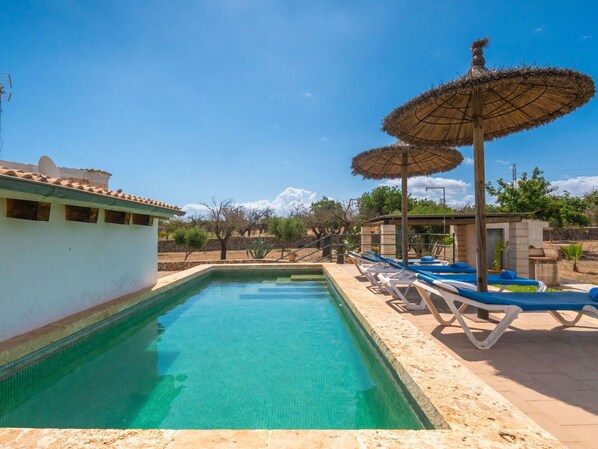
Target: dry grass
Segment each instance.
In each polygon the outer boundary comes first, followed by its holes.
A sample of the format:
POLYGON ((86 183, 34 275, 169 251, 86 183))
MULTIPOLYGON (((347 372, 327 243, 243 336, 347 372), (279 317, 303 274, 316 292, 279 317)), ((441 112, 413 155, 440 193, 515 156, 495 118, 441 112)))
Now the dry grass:
POLYGON ((551 244, 562 245, 562 244, 579 243, 583 244, 584 255, 578 263, 579 272, 574 272, 572 269, 572 262, 564 259, 559 261, 559 269, 562 282, 566 282, 568 280, 585 283, 598 284, 598 241, 581 241, 577 242, 545 242, 546 247, 551 244))
MULTIPOLYGON (((220 260, 220 251, 201 251, 192 253, 187 260, 192 261, 220 260)), ((293 251, 297 251, 297 257, 298 259, 304 256, 312 255, 301 260, 307 262, 314 261, 321 256, 321 250, 316 251, 314 248, 304 248, 299 250, 293 249, 293 251)), ((159 253, 158 258, 158 262, 178 262, 184 260, 185 254, 181 252, 169 252, 165 253, 159 253)), ((227 260, 244 260, 251 259, 247 254, 245 250, 229 250, 227 253, 227 260)), ((275 249, 269 253, 266 259, 274 261, 280 257, 281 253, 280 249, 275 249)), ((291 251, 285 250, 285 256, 291 251)))

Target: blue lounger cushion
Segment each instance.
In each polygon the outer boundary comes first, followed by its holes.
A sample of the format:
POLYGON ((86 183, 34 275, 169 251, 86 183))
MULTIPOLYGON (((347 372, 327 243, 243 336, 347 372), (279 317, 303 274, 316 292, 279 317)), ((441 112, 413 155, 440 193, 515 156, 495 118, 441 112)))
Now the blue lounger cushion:
POLYGON ((435 259, 434 257, 430 255, 426 255, 426 256, 421 257, 420 261, 425 262, 431 262, 435 261, 435 259))
POLYGON ((354 252, 353 253, 352 251, 348 253, 351 255, 351 254, 358 258, 360 258, 368 261, 374 263, 378 263, 378 260, 372 257, 361 254, 354 252))
MULTIPOLYGON (((579 311, 588 305, 596 306, 596 302, 590 297, 589 293, 583 292, 537 292, 529 293, 481 292, 455 287, 460 295, 469 299, 487 304, 504 305, 514 305, 519 307, 525 311, 549 311, 553 310, 560 311, 566 310, 571 311, 579 311)), ((418 274, 418 278, 432 284, 437 280, 429 276, 418 274)))
MULTIPOLYGON (((500 275, 496 274, 488 274, 488 284, 503 285, 535 286, 539 286, 539 282, 536 280, 520 277, 510 278, 504 278, 500 275)), ((442 274, 435 276, 440 280, 451 280, 469 283, 474 285, 477 284, 477 276, 474 274, 442 274)))
POLYGON ((463 262, 456 262, 450 265, 453 268, 458 269, 467 268, 471 268, 467 263, 463 262))
POLYGON ((589 294, 591 298, 595 301, 598 301, 598 288, 594 287, 595 288, 590 289, 589 294))
POLYGON ((476 269, 472 267, 466 265, 465 267, 459 268, 455 268, 451 266, 427 266, 409 267, 413 270, 419 272, 423 271, 424 272, 440 274, 441 273, 459 273, 474 274, 476 273, 476 269))
POLYGON ((517 276, 515 272, 511 270, 506 270, 500 273, 500 277, 503 279, 515 279, 517 276))
POLYGON ((470 299, 488 304, 515 305, 526 311, 540 311, 561 310, 578 311, 589 305, 595 306, 596 302, 586 292, 558 292, 510 293, 480 292, 458 288, 459 294, 470 299))
POLYGON ((475 273, 476 269, 464 263, 465 268, 454 268, 451 266, 416 266, 410 265, 409 267, 405 266, 402 262, 392 260, 378 255, 377 259, 388 264, 393 268, 402 269, 407 268, 415 272, 436 273, 475 273))

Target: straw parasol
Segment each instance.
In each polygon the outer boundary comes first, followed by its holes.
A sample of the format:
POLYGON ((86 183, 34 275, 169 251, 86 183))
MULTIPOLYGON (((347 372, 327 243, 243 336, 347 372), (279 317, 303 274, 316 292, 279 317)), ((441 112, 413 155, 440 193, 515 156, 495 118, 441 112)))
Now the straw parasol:
POLYGON ((382 130, 411 144, 432 145, 474 145, 477 251, 477 277, 478 287, 482 292, 487 290, 485 195, 484 142, 513 133, 542 125, 568 113, 588 102, 595 92, 594 82, 590 77, 576 71, 556 68, 523 67, 506 70, 490 70, 485 67, 483 48, 488 44, 488 37, 472 43, 472 62, 469 71, 461 78, 433 89, 415 98, 393 111, 384 119, 382 130))
POLYGON ((407 178, 412 176, 427 175, 451 170, 460 164, 463 160, 461 153, 453 148, 438 145, 434 146, 428 146, 410 145, 398 140, 395 144, 365 151, 354 157, 352 161, 352 175, 361 175, 365 178, 372 179, 397 178, 401 176, 402 182, 401 192, 402 196, 402 217, 401 221, 402 231, 402 255, 403 263, 408 264, 408 233, 407 178))

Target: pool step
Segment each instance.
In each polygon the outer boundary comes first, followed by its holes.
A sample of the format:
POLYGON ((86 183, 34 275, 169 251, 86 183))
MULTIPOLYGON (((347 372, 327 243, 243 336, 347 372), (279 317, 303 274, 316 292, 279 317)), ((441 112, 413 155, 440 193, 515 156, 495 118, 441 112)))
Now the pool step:
POLYGON ((298 274, 296 275, 291 275, 291 281, 323 281, 327 278, 322 274, 298 274))
POLYGON ((259 287, 258 290, 259 293, 303 293, 308 294, 313 293, 324 292, 328 291, 322 286, 310 286, 294 285, 292 286, 283 286, 263 287, 259 287))
POLYGON ((248 294, 240 294, 238 299, 247 300, 263 300, 276 299, 280 300, 301 299, 326 298, 329 296, 328 292, 321 292, 299 293, 278 293, 274 292, 270 293, 260 292, 262 293, 248 294))

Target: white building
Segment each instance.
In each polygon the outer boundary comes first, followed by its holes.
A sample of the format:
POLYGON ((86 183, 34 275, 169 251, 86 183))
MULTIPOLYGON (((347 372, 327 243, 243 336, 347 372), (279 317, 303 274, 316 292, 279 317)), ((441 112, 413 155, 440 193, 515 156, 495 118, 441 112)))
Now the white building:
POLYGON ((0 342, 7 339, 124 295, 152 286, 157 281, 157 231, 158 219, 185 214, 178 207, 69 180, 52 178, 33 173, 0 166, 0 342))
MULTIPOLYGON (((60 178, 64 180, 68 180, 87 185, 108 189, 111 173, 102 170, 94 169, 80 169, 64 167, 58 167, 60 174, 60 178)), ((28 164, 10 161, 0 160, 0 166, 13 169, 21 170, 26 172, 37 173, 38 171, 38 166, 33 164, 28 164)))

